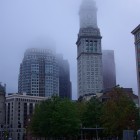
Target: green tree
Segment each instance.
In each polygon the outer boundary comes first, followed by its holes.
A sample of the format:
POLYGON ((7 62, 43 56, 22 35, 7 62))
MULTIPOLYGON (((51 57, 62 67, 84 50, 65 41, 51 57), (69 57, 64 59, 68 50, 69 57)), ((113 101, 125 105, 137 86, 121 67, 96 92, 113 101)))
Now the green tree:
POLYGON ((68 137, 74 136, 78 134, 80 126, 80 120, 78 117, 78 112, 75 103, 67 99, 61 99, 57 97, 53 97, 52 99, 44 101, 36 107, 35 111, 31 120, 31 127, 30 127, 32 132, 35 136, 46 137, 67 137, 68 140, 68 137))
POLYGON ((77 101, 76 104, 77 109, 79 118, 81 122, 82 125, 83 115, 85 112, 87 108, 87 102, 83 101, 77 101))
POLYGON ((120 136, 121 138, 123 130, 128 129, 132 129, 137 130, 138 128, 137 121, 138 123, 139 117, 139 113, 138 109, 135 104, 130 97, 127 96, 127 93, 124 92, 123 88, 117 87, 113 89, 109 94, 110 99, 106 102, 104 103, 103 108, 103 113, 101 118, 103 126, 105 129, 106 134, 114 136, 120 136))
POLYGON ((102 112, 102 104, 99 100, 94 97, 95 98, 93 98, 89 101, 86 103, 86 108, 84 112, 83 111, 82 122, 83 127, 90 127, 94 128, 99 127, 101 126, 101 122, 100 119, 102 112))

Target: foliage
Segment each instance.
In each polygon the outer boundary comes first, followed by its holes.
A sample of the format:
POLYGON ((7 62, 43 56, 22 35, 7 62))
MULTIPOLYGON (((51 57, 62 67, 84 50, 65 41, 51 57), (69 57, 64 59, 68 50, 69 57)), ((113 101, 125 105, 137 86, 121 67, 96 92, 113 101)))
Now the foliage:
POLYGON ((128 129, 134 129, 134 130, 138 129, 137 122, 139 118, 138 111, 138 109, 135 104, 126 94, 122 88, 118 87, 117 87, 113 89, 110 94, 110 100, 107 101, 103 106, 103 114, 101 118, 104 129, 105 127, 106 133, 106 134, 114 136, 114 135, 119 136, 121 136, 123 131, 123 130, 128 129))
POLYGON ((86 103, 86 108, 83 114, 82 119, 82 123, 83 127, 88 127, 92 128, 99 127, 101 126, 100 119, 100 117, 102 113, 102 104, 98 99, 94 98, 91 99, 91 100, 86 103))
POLYGON ((36 107, 35 112, 32 118, 31 123, 31 129, 34 135, 44 137, 59 137, 63 136, 67 137, 70 136, 77 135, 80 127, 80 121, 78 117, 77 109, 74 103, 70 101, 67 99, 63 99, 63 100, 57 97, 53 97, 52 99, 44 101, 36 107))
POLYGON ((139 111, 134 102, 127 95, 122 88, 116 86, 113 90, 108 93, 108 100, 105 101, 107 102, 101 103, 97 98, 93 97, 90 101, 82 101, 82 100, 75 102, 73 102, 67 99, 61 99, 58 97, 52 97, 51 99, 44 101, 38 105, 36 106, 35 111, 31 119, 31 123, 30 128, 33 134, 34 135, 40 137, 64 137, 68 139, 68 137, 78 135, 80 127, 93 128, 99 127, 104 128, 106 136, 121 136, 124 129, 129 129, 138 130, 140 123, 139 111))
POLYGON ((81 122, 82 125, 82 123, 83 115, 87 108, 87 102, 83 101, 77 101, 76 104, 77 109, 78 113, 78 116, 81 122))

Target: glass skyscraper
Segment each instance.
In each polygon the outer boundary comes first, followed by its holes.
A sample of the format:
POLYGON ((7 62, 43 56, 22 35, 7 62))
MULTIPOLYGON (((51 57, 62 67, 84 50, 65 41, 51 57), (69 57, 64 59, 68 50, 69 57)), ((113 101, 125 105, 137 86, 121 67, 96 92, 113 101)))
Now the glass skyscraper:
POLYGON ((116 86, 116 73, 115 66, 114 51, 112 50, 103 50, 102 53, 103 51, 102 55, 103 69, 103 85, 104 89, 112 88, 116 86))
POLYGON ((31 49, 27 49, 24 55, 24 57, 22 62, 20 65, 20 69, 18 85, 18 92, 21 93, 27 93, 27 95, 37 96, 50 97, 53 95, 57 95, 61 97, 62 98, 67 98, 71 99, 72 94, 71 91, 70 72, 69 64, 67 60, 64 60, 62 55, 55 54, 57 53, 51 49, 46 48, 46 49, 33 48, 31 49))
POLYGON ((59 93, 59 70, 55 54, 51 49, 40 49, 32 48, 34 49, 30 49, 26 50, 25 55, 24 53, 24 58, 20 66, 20 70, 18 88, 18 92, 21 93, 25 92, 29 95, 38 96, 51 96, 54 94, 58 95, 59 93))

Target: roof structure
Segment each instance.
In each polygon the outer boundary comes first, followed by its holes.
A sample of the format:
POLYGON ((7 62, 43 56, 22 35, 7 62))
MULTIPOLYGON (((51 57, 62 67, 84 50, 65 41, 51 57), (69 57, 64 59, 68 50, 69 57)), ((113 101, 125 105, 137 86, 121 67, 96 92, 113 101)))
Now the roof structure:
POLYGON ((140 23, 131 33, 134 35, 136 33, 140 30, 140 23))

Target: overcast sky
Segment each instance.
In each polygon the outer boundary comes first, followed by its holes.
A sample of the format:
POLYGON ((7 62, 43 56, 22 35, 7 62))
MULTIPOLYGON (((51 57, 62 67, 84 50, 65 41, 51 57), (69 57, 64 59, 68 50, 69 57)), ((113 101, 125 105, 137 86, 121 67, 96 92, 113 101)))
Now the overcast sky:
MULTIPOLYGON (((24 53, 26 48, 33 47, 35 43, 34 43, 38 38, 42 38, 47 40, 51 38, 55 43, 57 52, 63 54, 64 58, 69 60, 70 65, 72 86, 73 90, 73 99, 77 98, 77 76, 76 55, 77 49, 75 43, 77 39, 77 35, 79 30, 79 18, 78 13, 81 0, 0 0, 0 81, 7 84, 7 92, 17 92, 18 82, 19 66, 23 58, 24 53)), ((119 84, 123 87, 128 87, 133 88, 135 94, 137 94, 136 66, 135 60, 135 56, 134 39, 130 32, 140 23, 140 12, 139 8, 140 4, 140 0, 96 0, 98 9, 98 26, 100 29, 102 37, 102 49, 110 49, 115 51, 116 72, 117 80, 117 84, 119 84)))

